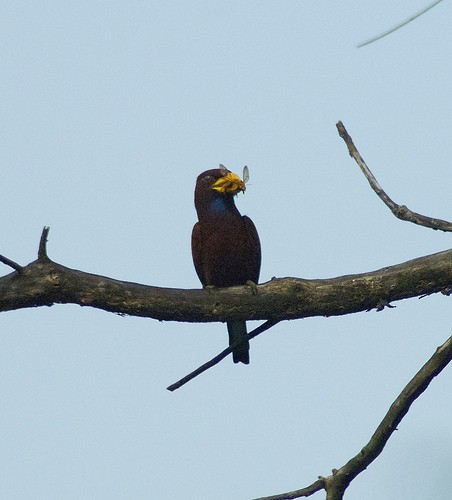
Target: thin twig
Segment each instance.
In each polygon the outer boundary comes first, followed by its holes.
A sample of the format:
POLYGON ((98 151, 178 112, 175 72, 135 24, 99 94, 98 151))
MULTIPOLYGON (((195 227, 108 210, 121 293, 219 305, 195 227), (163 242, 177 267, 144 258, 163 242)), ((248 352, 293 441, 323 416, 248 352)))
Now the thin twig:
POLYGON ((437 348, 435 352, 431 357, 410 381, 396 399, 368 442, 360 452, 339 469, 333 471, 332 475, 322 478, 307 488, 268 497, 263 497, 257 500, 286 500, 309 496, 305 492, 322 481, 322 488, 318 487, 313 492, 323 488, 328 492, 327 498, 333 500, 342 499, 344 492, 352 480, 363 471, 379 456, 387 442, 410 408, 413 403, 427 388, 431 382, 452 360, 452 337, 448 338, 444 344, 437 348))
MULTIPOLYGON (((230 346, 213 358, 199 367, 195 370, 176 382, 167 387, 167 391, 168 390, 172 392, 181 387, 191 380, 210 368, 216 365, 231 353, 241 342, 237 342, 230 346)), ((274 326, 278 321, 269 320, 264 323, 255 329, 247 335, 248 340, 253 338, 274 326)))
POLYGON ((318 491, 325 489, 324 478, 320 478, 310 485, 306 487, 301 489, 288 492, 271 496, 263 497, 254 500, 290 500, 303 497, 308 497, 312 495, 318 491))
POLYGON ((422 215, 412 211, 403 205, 399 205, 390 198, 382 188, 368 167, 354 144, 343 123, 340 120, 336 125, 340 136, 346 144, 350 155, 356 162, 367 179, 371 187, 391 211, 398 219, 410 222, 436 230, 441 230, 447 232, 452 232, 452 224, 451 222, 422 215))
POLYGON ((367 45, 372 43, 392 33, 411 22, 431 9, 443 0, 437 0, 412 16, 408 19, 379 35, 357 45, 357 49, 367 45))
POLYGON ((1 262, 10 267, 14 269, 15 271, 20 272, 23 268, 23 266, 22 266, 8 258, 2 255, 0 255, 0 262, 1 262))

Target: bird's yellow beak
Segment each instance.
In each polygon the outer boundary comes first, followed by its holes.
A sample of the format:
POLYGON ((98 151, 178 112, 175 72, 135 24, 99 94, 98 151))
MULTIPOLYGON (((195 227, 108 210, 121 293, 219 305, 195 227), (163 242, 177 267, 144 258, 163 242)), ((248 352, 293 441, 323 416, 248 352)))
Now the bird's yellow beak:
POLYGON ((225 193, 234 195, 241 191, 244 192, 246 189, 244 181, 241 180, 239 176, 229 171, 227 174, 220 178, 212 185, 212 189, 213 189, 221 193, 225 193))

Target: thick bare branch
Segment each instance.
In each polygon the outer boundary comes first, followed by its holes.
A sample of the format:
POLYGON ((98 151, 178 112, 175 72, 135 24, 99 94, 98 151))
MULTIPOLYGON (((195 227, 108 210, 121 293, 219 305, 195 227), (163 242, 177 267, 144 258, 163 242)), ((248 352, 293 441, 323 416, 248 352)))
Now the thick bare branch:
POLYGON ((248 286, 225 289, 209 289, 187 290, 163 288, 116 280, 68 268, 42 257, 15 272, 0 278, 0 311, 67 303, 93 307, 116 313, 153 318, 159 320, 191 322, 210 322, 240 319, 277 321, 315 316, 335 316, 382 308, 394 301, 441 292, 449 293, 452 283, 452 249, 368 273, 344 276, 330 279, 310 280, 289 277, 274 279, 257 287, 257 292, 248 286))
POLYGON ((345 142, 348 148, 350 156, 354 159, 367 179, 372 188, 380 198, 397 218, 436 230, 441 230, 447 232, 452 231, 452 224, 451 222, 422 215, 412 211, 405 206, 396 204, 386 193, 381 187, 367 165, 354 144, 343 123, 340 120, 336 125, 340 136, 345 142))
POLYGON ((314 492, 325 489, 327 493, 327 500, 341 500, 347 487, 354 478, 362 472, 379 456, 390 437, 409 410, 412 404, 427 388, 431 382, 452 360, 452 336, 442 346, 438 347, 433 355, 410 381, 393 403, 369 441, 359 453, 339 469, 333 471, 332 475, 320 479, 306 488, 268 497, 264 497, 257 500, 286 500, 310 496, 314 492))

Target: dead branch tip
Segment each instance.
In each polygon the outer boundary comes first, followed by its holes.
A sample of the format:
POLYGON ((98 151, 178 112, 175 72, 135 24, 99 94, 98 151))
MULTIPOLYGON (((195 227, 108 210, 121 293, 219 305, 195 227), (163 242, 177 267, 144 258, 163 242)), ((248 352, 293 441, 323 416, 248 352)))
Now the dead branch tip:
POLYGON ((50 230, 50 227, 46 226, 44 226, 41 236, 39 245, 38 254, 38 260, 43 260, 48 259, 47 252, 47 246, 46 248, 48 234, 50 230))

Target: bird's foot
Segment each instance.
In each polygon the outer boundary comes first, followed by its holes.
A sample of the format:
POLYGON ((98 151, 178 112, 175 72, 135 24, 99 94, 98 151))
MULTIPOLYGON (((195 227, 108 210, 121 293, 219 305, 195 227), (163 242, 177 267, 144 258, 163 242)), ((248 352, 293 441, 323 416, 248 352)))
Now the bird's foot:
POLYGON ((248 280, 245 286, 250 288, 252 293, 252 295, 257 295, 258 291, 257 288, 257 284, 250 280, 248 280))

